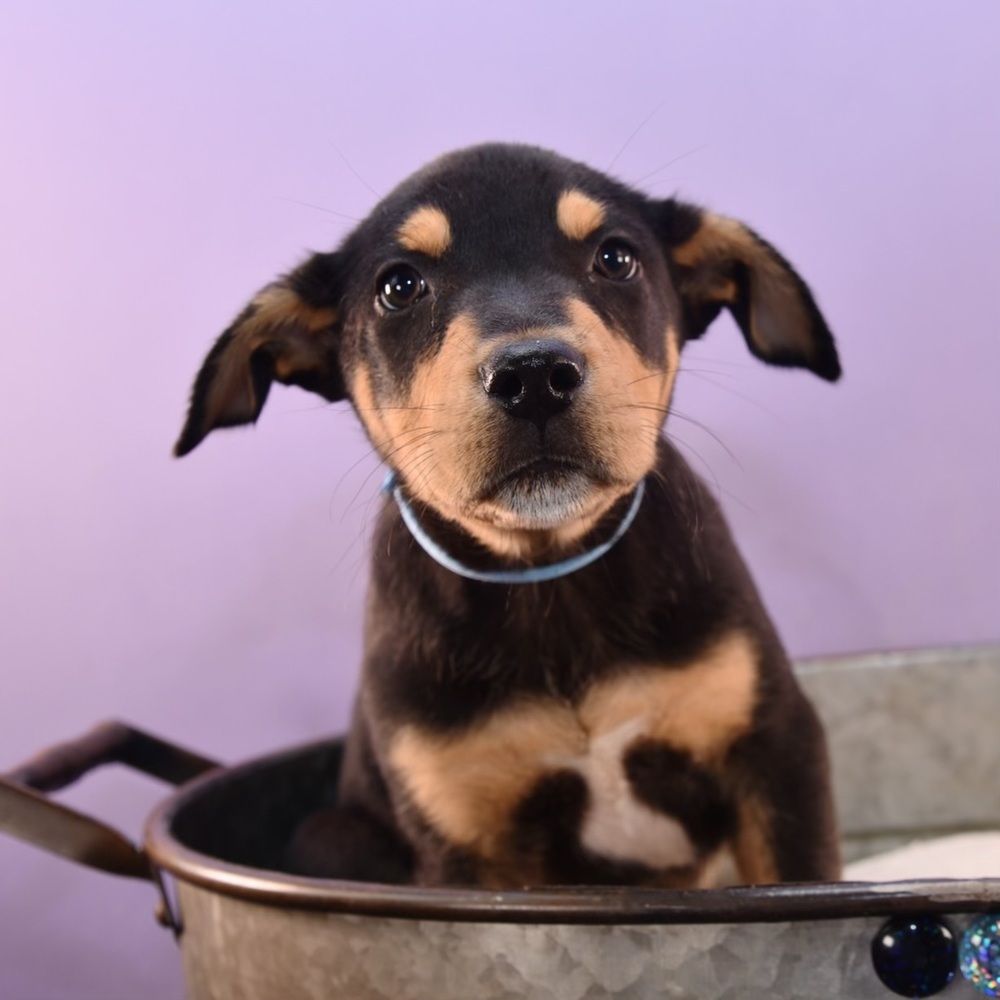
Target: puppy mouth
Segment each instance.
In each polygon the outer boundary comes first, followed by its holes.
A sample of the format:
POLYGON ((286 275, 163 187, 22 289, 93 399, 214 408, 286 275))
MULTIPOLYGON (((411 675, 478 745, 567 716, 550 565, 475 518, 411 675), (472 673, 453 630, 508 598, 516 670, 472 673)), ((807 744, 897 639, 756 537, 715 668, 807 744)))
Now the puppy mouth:
POLYGON ((545 456, 526 462, 502 473, 490 482, 481 495, 481 504, 491 512, 491 519, 499 526, 539 530, 550 529, 587 515, 594 506, 600 502, 598 496, 608 484, 606 477, 570 458, 545 456))

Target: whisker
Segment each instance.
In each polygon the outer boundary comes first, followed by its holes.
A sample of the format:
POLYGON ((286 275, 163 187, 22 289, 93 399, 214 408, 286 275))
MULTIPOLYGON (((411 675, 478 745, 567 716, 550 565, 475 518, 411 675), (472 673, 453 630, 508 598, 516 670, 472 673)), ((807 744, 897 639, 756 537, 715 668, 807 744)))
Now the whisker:
POLYGON ((383 405, 367 407, 354 407, 359 414, 375 414, 387 412, 434 412, 446 409, 447 403, 440 403, 438 404, 404 405, 390 406, 383 405))
MULTIPOLYGON (((706 383, 730 395, 740 399, 748 403, 775 420, 780 426, 787 426, 787 421, 782 415, 771 409, 757 399, 736 389, 731 386, 718 383, 703 373, 692 372, 706 383)), ((729 373, 712 373, 723 377, 736 378, 729 373)))
POLYGON ((629 386, 633 386, 650 379, 659 378, 666 376, 675 375, 680 371, 679 365, 672 368, 657 370, 645 375, 639 377, 626 383, 629 386))
POLYGON ((669 405, 660 405, 652 403, 638 403, 633 401, 629 401, 618 405, 614 408, 621 410, 643 410, 653 412, 665 417, 671 412, 669 405))
POLYGON ((714 143, 710 141, 705 143, 675 157, 656 169, 631 182, 633 184, 637 186, 641 184, 645 181, 655 176, 674 164, 686 158, 704 150, 714 143))
POLYGON ((736 455, 717 433, 700 421, 674 409, 669 410, 670 415, 700 429, 704 433, 717 443, 741 472, 745 472, 745 469, 736 455))
POLYGON ((301 206, 306 207, 331 215, 357 223, 362 220, 358 217, 327 208, 323 206, 287 196, 275 195, 276 199, 301 206))
POLYGON ((377 198, 381 200, 383 196, 364 179, 353 166, 342 151, 332 140, 328 140, 355 178, 361 183, 377 198))
POLYGON ((646 116, 627 138, 625 142, 608 165, 605 172, 609 172, 631 143, 635 137, 645 126, 664 106, 666 102, 661 102, 646 116))
POLYGON ((344 471, 335 487, 331 500, 332 505, 340 488, 353 471, 364 462, 374 457, 378 462, 363 479, 357 490, 342 512, 341 521, 347 513, 355 509, 359 497, 379 470, 383 462, 390 460, 402 449, 421 439, 419 435, 432 436, 435 432, 433 428, 423 427, 411 428, 406 434, 406 440, 397 441, 394 448, 390 449, 384 458, 374 446, 370 448, 344 471))
POLYGON ((708 462, 700 452, 689 442, 685 440, 667 432, 666 437, 675 445, 686 450, 697 459, 699 464, 704 470, 717 501, 724 498, 740 507, 744 510, 753 513, 753 508, 739 496, 731 491, 722 487, 721 482, 708 462))

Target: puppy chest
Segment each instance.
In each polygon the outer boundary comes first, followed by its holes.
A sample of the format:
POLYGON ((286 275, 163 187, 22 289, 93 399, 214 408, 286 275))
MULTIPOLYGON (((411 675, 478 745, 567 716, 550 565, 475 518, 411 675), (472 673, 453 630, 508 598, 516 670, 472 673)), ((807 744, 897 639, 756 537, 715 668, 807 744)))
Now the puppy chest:
POLYGON ((515 703, 457 733, 440 733, 409 724, 397 733, 390 750, 390 762, 410 802, 447 841, 486 860, 509 860, 520 855, 552 853, 662 870, 694 867, 730 835, 733 808, 723 784, 721 764, 728 749, 751 726, 756 674, 750 656, 728 656, 678 670, 645 668, 593 687, 578 704, 539 699, 515 703))

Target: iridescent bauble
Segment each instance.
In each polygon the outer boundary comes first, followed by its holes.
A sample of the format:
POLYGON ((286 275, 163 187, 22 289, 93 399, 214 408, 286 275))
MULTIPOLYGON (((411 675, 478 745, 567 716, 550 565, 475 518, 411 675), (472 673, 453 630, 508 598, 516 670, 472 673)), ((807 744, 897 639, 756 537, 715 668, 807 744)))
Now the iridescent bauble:
POLYGON ((1000 915, 985 915, 973 922, 963 936, 959 951, 960 967, 963 975, 975 988, 988 997, 1000 997, 1000 915))

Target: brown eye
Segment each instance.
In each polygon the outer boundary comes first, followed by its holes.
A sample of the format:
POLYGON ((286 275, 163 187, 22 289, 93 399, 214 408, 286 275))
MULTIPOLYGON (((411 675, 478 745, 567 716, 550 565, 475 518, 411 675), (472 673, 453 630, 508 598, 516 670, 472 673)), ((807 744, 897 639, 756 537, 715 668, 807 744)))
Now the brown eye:
POLYGON ((619 281, 625 281, 634 277, 638 270, 638 260, 634 251, 626 242, 616 239, 609 239, 599 246, 594 259, 594 267, 600 274, 609 279, 619 281))
POLYGON ((401 264, 390 267, 380 275, 377 281, 377 295, 379 303, 387 310, 398 311, 409 307, 422 297, 426 290, 426 282, 416 270, 408 265, 401 264))

